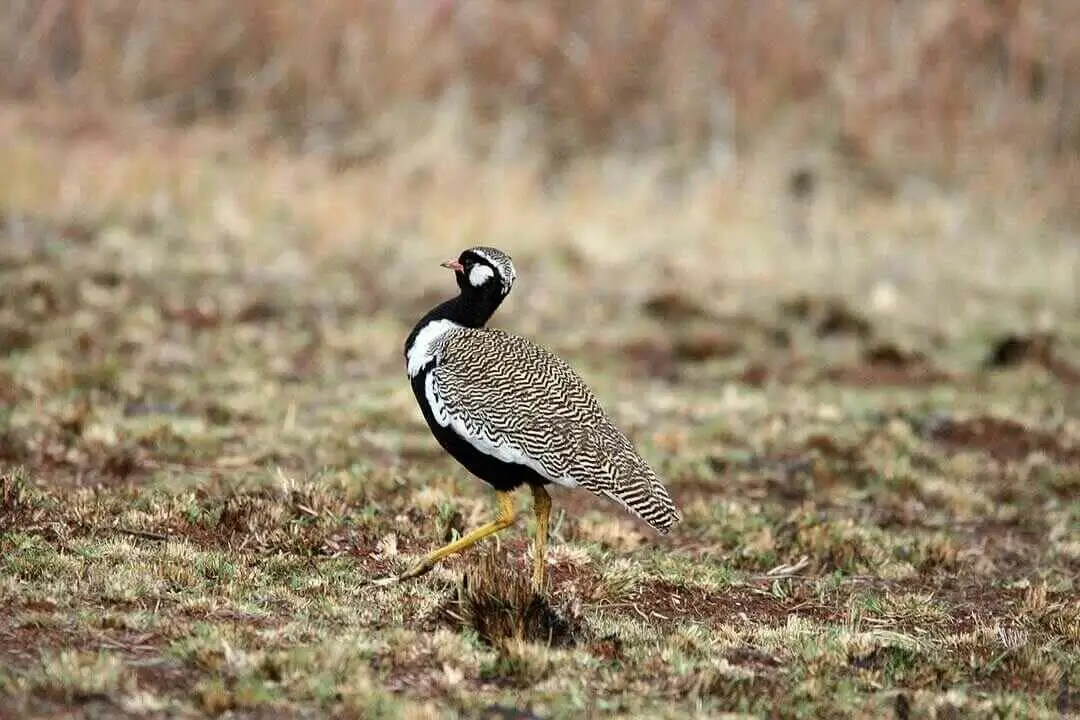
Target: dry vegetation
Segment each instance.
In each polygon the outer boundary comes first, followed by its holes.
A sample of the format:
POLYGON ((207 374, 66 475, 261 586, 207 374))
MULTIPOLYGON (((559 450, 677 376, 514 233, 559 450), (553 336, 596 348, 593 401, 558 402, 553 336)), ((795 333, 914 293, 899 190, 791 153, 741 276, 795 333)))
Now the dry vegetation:
POLYGON ((6 104, 0 119, 0 603, 0 716, 193 717, 678 717, 739 713, 779 717, 1059 717, 1080 708, 1080 328, 1076 238, 1043 220, 1068 189, 1077 131, 1069 3, 648 3, 641 6, 544 2, 321 3, 309 14, 279 3, 39 3, 6 1, 0 43, 6 104), (425 429, 403 375, 401 344, 412 322, 453 286, 437 262, 478 241, 510 250, 521 277, 495 324, 533 336, 574 363, 668 482, 687 519, 661 540, 603 500, 557 493, 549 596, 528 592, 530 520, 407 585, 368 585, 491 514, 491 494, 443 454, 425 429))
POLYGON ((913 176, 972 183, 1074 218, 1080 175, 1080 4, 1034 0, 899 2, 697 0, 649 3, 473 0, 320 0, 311 4, 280 0, 197 0, 183 4, 105 0, 0 0, 0 90, 13 97, 77 104, 87 119, 121 105, 138 105, 174 122, 191 123, 212 116, 256 115, 272 136, 288 135, 299 147, 332 152, 342 164, 374 164, 452 114, 458 121, 456 145, 480 156, 539 155, 546 173, 556 174, 584 150, 648 151, 661 147, 670 173, 731 168, 762 149, 786 157, 794 150, 824 149, 840 158, 845 170, 878 190, 896 192, 913 176))

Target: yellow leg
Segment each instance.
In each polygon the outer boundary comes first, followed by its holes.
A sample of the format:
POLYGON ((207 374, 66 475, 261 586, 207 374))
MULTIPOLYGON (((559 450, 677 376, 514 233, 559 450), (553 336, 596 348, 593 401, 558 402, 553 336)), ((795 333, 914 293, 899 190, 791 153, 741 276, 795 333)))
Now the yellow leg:
POLYGON ((498 513, 496 519, 471 531, 458 540, 431 552, 413 567, 397 578, 401 580, 414 578, 426 573, 432 569, 436 563, 448 556, 465 550, 481 540, 510 526, 514 521, 516 514, 513 495, 509 492, 497 491, 498 513))
POLYGON ((544 587, 546 564, 545 558, 549 527, 549 520, 551 508, 551 498, 543 486, 533 484, 532 489, 534 500, 534 511, 536 519, 536 531, 534 551, 533 587, 537 592, 541 592, 544 587))

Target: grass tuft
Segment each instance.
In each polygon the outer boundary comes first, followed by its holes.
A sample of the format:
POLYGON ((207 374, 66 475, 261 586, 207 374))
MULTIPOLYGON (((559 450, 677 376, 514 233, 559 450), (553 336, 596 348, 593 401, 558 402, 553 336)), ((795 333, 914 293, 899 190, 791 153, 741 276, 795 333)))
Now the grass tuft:
POLYGON ((477 560, 465 569, 456 600, 449 613, 465 627, 471 628, 484 643, 500 649, 499 667, 532 667, 532 663, 523 658, 522 644, 534 643, 549 647, 571 647, 584 640, 579 619, 565 607, 554 607, 549 596, 536 593, 532 586, 530 575, 510 565, 505 550, 490 548, 479 554, 477 560))
POLYGON ((56 654, 47 653, 43 655, 39 667, 30 673, 25 683, 29 690, 44 697, 66 703, 83 703, 93 700, 104 700, 108 702, 113 695, 126 693, 134 689, 135 683, 131 673, 118 658, 105 653, 89 653, 77 651, 63 651, 56 654))

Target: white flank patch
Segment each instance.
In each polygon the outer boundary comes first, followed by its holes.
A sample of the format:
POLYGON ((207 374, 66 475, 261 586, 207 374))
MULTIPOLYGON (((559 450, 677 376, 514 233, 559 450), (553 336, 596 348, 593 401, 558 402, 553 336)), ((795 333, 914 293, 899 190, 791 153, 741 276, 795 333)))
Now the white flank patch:
POLYGON ((469 274, 469 282, 474 287, 480 287, 494 276, 494 271, 490 266, 479 264, 474 265, 469 274))
POLYGON ((497 442, 482 432, 474 432, 461 418, 450 413, 439 395, 435 385, 435 373, 429 373, 425 379, 425 395, 435 419, 441 426, 450 428, 475 448, 484 454, 505 462, 523 465, 533 470, 545 479, 567 488, 576 488, 579 484, 568 476, 555 477, 536 460, 522 452, 520 448, 508 442, 497 442))
POLYGON ((442 340, 448 332, 461 327, 460 325, 448 320, 442 319, 432 321, 423 327, 417 335, 412 346, 407 352, 407 371, 410 378, 414 377, 426 366, 435 360, 442 340))

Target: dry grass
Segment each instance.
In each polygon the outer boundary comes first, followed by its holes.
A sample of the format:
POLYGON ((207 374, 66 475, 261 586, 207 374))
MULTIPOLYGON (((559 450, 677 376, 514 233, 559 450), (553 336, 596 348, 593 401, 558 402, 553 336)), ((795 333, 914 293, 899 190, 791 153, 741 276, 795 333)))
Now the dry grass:
POLYGON ((1069 243, 1005 210, 978 217, 955 197, 867 202, 845 211, 843 187, 824 186, 811 202, 813 236, 796 236, 772 214, 784 199, 706 176, 669 192, 646 164, 636 176, 610 178, 611 159, 585 162, 549 193, 527 163, 471 164, 420 146, 377 169, 348 169, 250 140, 243 128, 166 130, 120 115, 87 134, 64 133, 65 116, 38 109, 8 108, 2 142, 11 170, 0 183, 4 222, 0 431, 0 601, 0 693, 24 717, 68 710, 99 717, 217 714, 409 718, 530 712, 539 717, 668 717, 723 710, 778 716, 1055 716, 1077 705, 1080 442, 1076 302, 1069 243), (526 588, 529 522, 503 535, 499 554, 486 547, 450 561, 415 583, 384 588, 365 585, 489 515, 490 496, 440 452, 423 425, 402 375, 401 342, 414 318, 451 287, 436 262, 474 240, 502 245, 517 257, 521 279, 497 323, 534 336, 572 360, 666 478, 687 519, 669 538, 657 539, 606 502, 557 495, 551 599, 536 599, 526 588), (1022 256, 1009 253, 1012 226, 1034 233, 1022 256), (965 238, 974 227, 982 233, 977 251, 965 238))
POLYGON ((1056 717, 1080 707, 1080 503, 1080 333, 1076 237, 1044 221, 1051 194, 1034 193, 1069 168, 1070 66, 1068 3, 727 4, 563 5, 539 3, 323 4, 308 14, 271 3, 190 3, 173 18, 162 3, 4 3, 0 48, 5 93, 23 97, 0 111, 0 531, 0 716, 159 717, 680 717, 727 713, 780 717, 1056 717), (550 596, 537 598, 528 588, 530 521, 406 585, 368 585, 490 516, 490 493, 443 454, 426 430, 403 376, 401 343, 414 320, 453 287, 437 263, 472 243, 495 244, 513 253, 521 278, 495 324, 532 336, 570 359, 666 479, 686 521, 660 539, 599 498, 556 494, 550 596), (993 192, 888 181, 914 168, 947 175, 993 156, 983 175, 993 192), (792 155, 839 141, 871 182, 854 182, 843 154, 792 155), (539 81, 513 74, 541 57, 539 81), (588 52, 563 53, 574 29, 588 52), (917 117, 926 146, 908 142, 917 117))
POLYGON ((556 173, 585 150, 664 151, 669 173, 705 167, 738 174, 757 153, 828 152, 867 185, 892 193, 914 176, 964 181, 1016 200, 1037 196, 1039 207, 1074 213, 1080 166, 1080 16, 1073 4, 1044 1, 863 3, 843 0, 736 2, 577 3, 553 1, 440 0, 388 3, 359 0, 323 0, 313 5, 275 0, 196 0, 179 8, 163 2, 5 0, 0 6, 1 91, 10 97, 75 104, 88 119, 119 104, 143 106, 169 121, 188 123, 205 116, 257 116, 274 134, 287 134, 303 147, 331 152, 344 164, 372 164, 451 120, 458 145, 484 158, 538 154, 545 173, 556 173))

